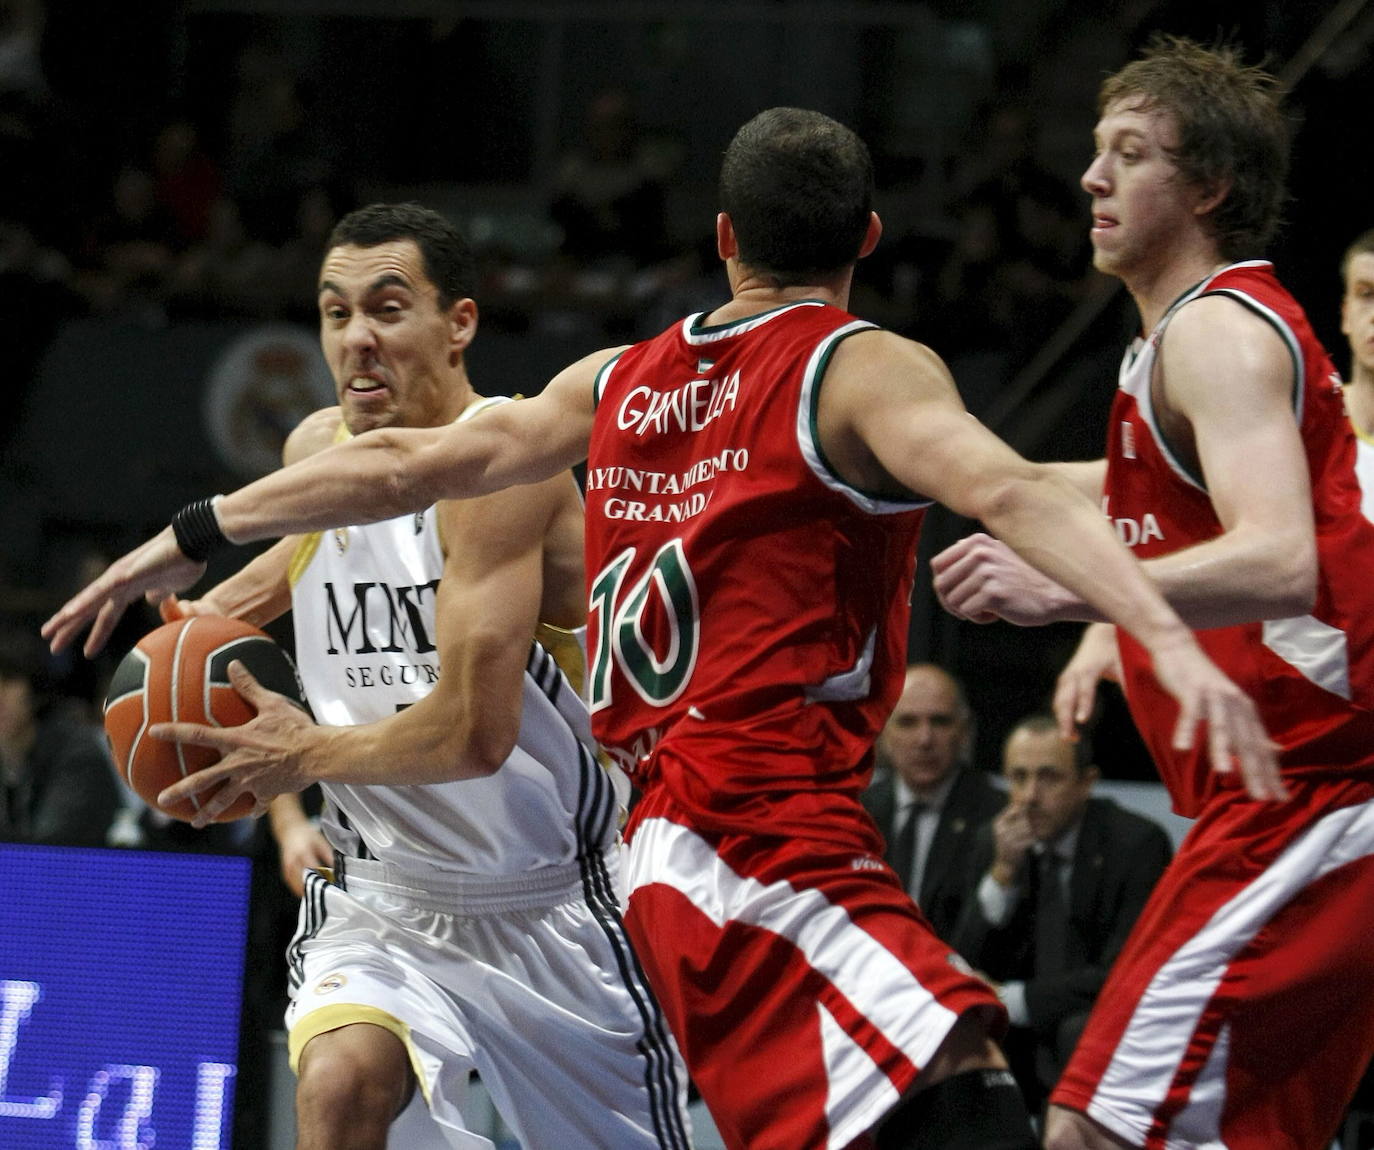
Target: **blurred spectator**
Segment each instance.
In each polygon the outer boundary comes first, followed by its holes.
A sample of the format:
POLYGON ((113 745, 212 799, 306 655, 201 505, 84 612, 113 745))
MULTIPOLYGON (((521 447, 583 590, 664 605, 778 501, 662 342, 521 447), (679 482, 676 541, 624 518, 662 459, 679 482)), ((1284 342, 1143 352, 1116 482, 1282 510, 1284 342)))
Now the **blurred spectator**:
POLYGON ((328 238, 339 216, 333 192, 325 185, 315 185, 302 191, 295 210, 295 234, 277 249, 272 279, 277 288, 283 314, 314 326, 318 319, 316 304, 319 269, 328 238))
POLYGON ((122 804, 122 790, 101 734, 78 707, 53 699, 46 667, 46 651, 35 633, 8 626, 0 630, 0 798, 0 840, 84 846, 103 846, 122 804))
POLYGON ((177 315, 223 318, 230 315, 273 315, 282 302, 282 294, 275 279, 276 252, 269 244, 253 236, 245 226, 238 204, 228 196, 221 196, 211 208, 209 229, 203 241, 192 246, 177 262, 168 279, 167 292, 170 306, 177 315))
POLYGON ((903 692, 877 742, 879 762, 886 767, 861 798, 887 840, 887 859, 939 935, 945 938, 957 919, 972 881, 966 863, 976 833, 1001 807, 1005 799, 986 773, 970 764, 973 732, 972 716, 962 687, 950 673, 932 664, 917 664, 907 669, 903 692))
POLYGON ((80 257, 76 286, 96 311, 110 313, 124 311, 137 304, 158 303, 162 298, 164 281, 174 263, 174 230, 171 217, 156 198, 153 178, 144 168, 125 163, 115 175, 106 204, 88 228, 80 257))
POLYGON ((297 81, 285 61, 261 50, 249 49, 239 59, 238 85, 230 112, 230 141, 227 171, 229 193, 240 210, 245 231, 253 238, 277 246, 290 238, 300 197, 307 190, 328 181, 332 169, 324 147, 322 131, 313 126, 297 81))
POLYGON ((979 828, 974 849, 975 889, 947 940, 996 986, 1012 1024, 1003 1048, 1032 1109, 1040 1107, 1071 1053, 1104 980, 1172 853, 1168 835, 1158 824, 1091 794, 1099 775, 1086 738, 1072 744, 1062 739, 1054 716, 1042 713, 1022 720, 1012 730, 1003 748, 1003 771, 1010 797, 1004 811, 979 828))
POLYGON ((670 255, 666 231, 663 157, 643 138, 626 91, 612 88, 600 92, 588 106, 583 144, 565 156, 558 171, 550 215, 564 232, 562 254, 577 262, 604 262, 619 258, 641 269, 670 255))
POLYGON ((155 199, 170 219, 173 242, 179 251, 205 238, 210 228, 212 207, 219 198, 222 181, 218 165, 201 146, 197 127, 189 118, 179 116, 168 120, 159 131, 153 145, 152 166, 155 199))

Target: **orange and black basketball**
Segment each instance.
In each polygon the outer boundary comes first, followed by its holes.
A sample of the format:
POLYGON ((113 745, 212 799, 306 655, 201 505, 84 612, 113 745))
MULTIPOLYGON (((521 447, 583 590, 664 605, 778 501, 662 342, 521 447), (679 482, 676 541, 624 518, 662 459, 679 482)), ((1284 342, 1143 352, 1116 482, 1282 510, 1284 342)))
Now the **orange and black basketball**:
MULTIPOLYGON (((151 806, 157 807, 157 795, 167 786, 216 762, 221 755, 214 749, 159 740, 147 734, 149 726, 162 722, 186 722, 223 727, 241 725, 256 713, 230 684, 228 665, 239 659, 262 685, 302 704, 302 691, 295 668, 287 653, 265 633, 245 621, 203 614, 162 625, 142 638, 117 667, 110 683, 104 714, 104 725, 116 764, 132 789, 151 806)), ((228 821, 250 813, 252 798, 243 796, 215 821, 228 821)), ((166 812, 187 821, 195 817, 198 801, 194 799, 166 812)))

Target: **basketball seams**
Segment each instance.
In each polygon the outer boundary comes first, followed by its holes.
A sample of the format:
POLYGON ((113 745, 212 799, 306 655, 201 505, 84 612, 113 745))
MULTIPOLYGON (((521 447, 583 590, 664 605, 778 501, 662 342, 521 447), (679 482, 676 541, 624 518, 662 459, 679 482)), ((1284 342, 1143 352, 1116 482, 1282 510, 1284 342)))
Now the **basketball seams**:
POLYGON ((137 690, 130 690, 107 702, 105 709, 106 716, 136 696, 139 701, 141 718, 125 755, 122 773, 127 784, 137 792, 133 776, 134 768, 137 762, 138 751, 145 733, 150 723, 148 681, 150 660, 147 653, 136 647, 130 654, 143 665, 143 673, 137 690))
MULTIPOLYGON (((261 630, 241 620, 218 616, 194 616, 162 625, 140 639, 111 677, 114 692, 105 704, 105 730, 123 780, 151 807, 156 807, 156 796, 165 788, 214 763, 221 756, 211 748, 153 740, 147 729, 162 722, 189 722, 225 728, 251 720, 254 710, 234 689, 227 675, 227 663, 238 657, 264 682, 283 692, 299 706, 299 679, 288 654, 261 630)), ((186 822, 205 809, 205 795, 179 803, 167 813, 186 822)), ((250 796, 243 796, 214 821, 235 820, 251 812, 250 796)))
MULTIPOLYGON (((170 699, 172 711, 172 721, 181 721, 181 674, 185 642, 199 618, 191 616, 177 635, 173 654, 170 699)), ((183 780, 189 774, 186 763, 184 744, 178 742, 173 744, 179 769, 183 780)), ((194 810, 199 811, 201 805, 197 797, 191 796, 190 802, 194 810)))

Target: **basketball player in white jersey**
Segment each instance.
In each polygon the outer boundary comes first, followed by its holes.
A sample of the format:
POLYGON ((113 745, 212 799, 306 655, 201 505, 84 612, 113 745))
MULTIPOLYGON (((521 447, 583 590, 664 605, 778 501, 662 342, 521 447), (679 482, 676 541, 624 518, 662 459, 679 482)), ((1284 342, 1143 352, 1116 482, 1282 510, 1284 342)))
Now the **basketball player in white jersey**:
MULTIPOLYGON (((321 768, 327 802, 321 822, 334 853, 332 876, 307 874, 300 928, 289 952, 292 1000, 287 1017, 302 1150, 384 1147, 388 1128, 418 1085, 453 1147, 491 1146, 464 1126, 460 1108, 474 1069, 524 1148, 689 1148, 684 1073, 622 929, 617 904, 620 795, 596 758, 583 699, 535 634, 566 651, 570 673, 580 676, 582 514, 575 482, 565 473, 533 487, 466 503, 439 503, 392 520, 286 539, 199 600, 169 607, 167 613, 218 611, 262 623, 292 608, 301 676, 319 726, 301 726, 297 736, 321 768)), ((462 356, 477 327, 471 254, 461 236, 437 213, 408 204, 364 207, 338 224, 323 261, 319 297, 322 347, 337 384, 340 405, 308 417, 287 441, 287 464, 374 427, 444 425, 510 400, 478 398, 468 380, 462 356)), ((274 803, 275 826, 300 825, 299 799, 288 793, 274 803)), ((269 715, 278 700, 242 676, 238 687, 269 715)))
POLYGON ((1357 439, 1356 471, 1365 499, 1366 507, 1374 508, 1374 230, 1369 230, 1358 237, 1345 252, 1341 266, 1344 289, 1341 313, 1341 330, 1348 340, 1350 353, 1349 375, 1344 387, 1345 406, 1357 439))

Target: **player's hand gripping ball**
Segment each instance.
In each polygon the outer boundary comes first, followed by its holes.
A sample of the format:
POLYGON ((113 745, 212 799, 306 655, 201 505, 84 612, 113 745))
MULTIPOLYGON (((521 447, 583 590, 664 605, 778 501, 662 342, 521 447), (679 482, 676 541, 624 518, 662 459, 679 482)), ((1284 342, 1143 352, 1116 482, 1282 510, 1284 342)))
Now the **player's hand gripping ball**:
MULTIPOLYGON (((228 664, 239 659, 265 688, 281 693, 303 707, 303 693, 295 667, 287 653, 263 631, 243 621, 221 616, 195 615, 168 623, 146 634, 119 664, 111 680, 104 712, 104 724, 115 762, 130 787, 151 806, 157 809, 157 796, 164 788, 216 762, 221 754, 214 749, 165 741, 148 735, 148 728, 156 723, 180 721, 222 727, 241 725, 256 713, 229 683, 228 664)), ((244 795, 214 821, 229 821, 249 815, 254 806, 252 795, 244 795)), ((165 812, 187 822, 194 818, 200 801, 193 799, 165 812)))

